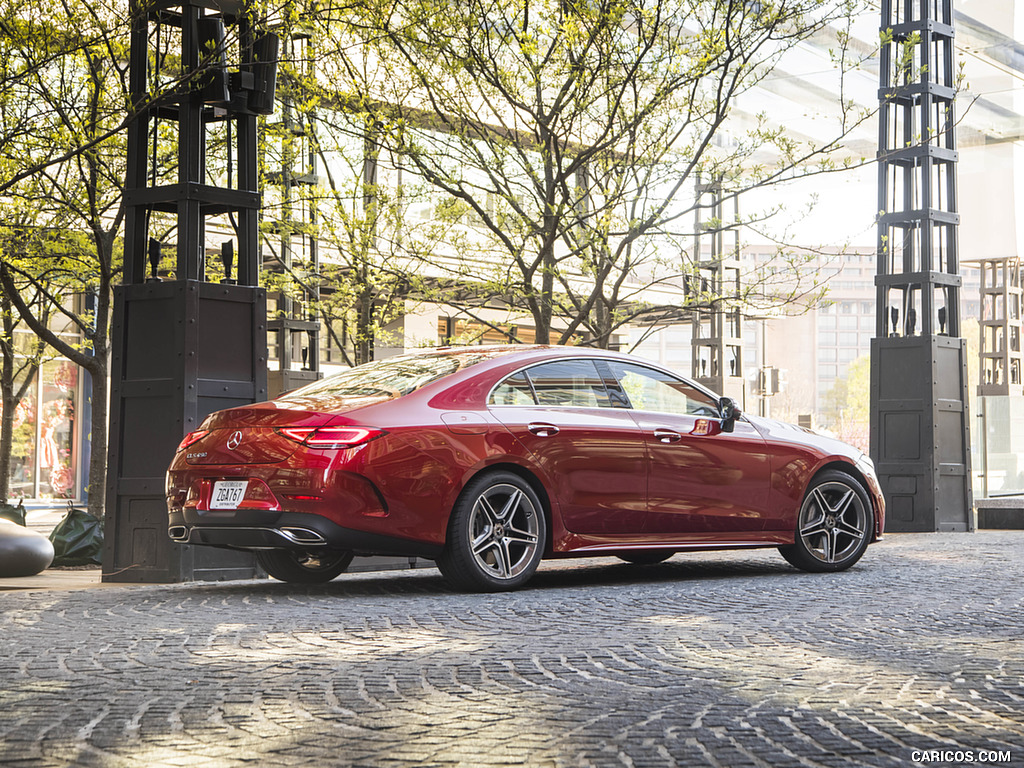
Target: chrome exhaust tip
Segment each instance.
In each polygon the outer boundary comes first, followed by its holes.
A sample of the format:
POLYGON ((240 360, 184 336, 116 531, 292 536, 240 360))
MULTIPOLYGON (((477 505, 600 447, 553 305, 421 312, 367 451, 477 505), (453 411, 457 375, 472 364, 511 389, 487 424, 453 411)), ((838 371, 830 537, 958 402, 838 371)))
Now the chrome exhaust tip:
POLYGON ((327 543, 326 538, 318 532, 304 528, 290 527, 283 527, 276 530, 281 536, 297 544, 310 545, 323 545, 327 543))
POLYGON ((189 538, 189 529, 185 526, 171 526, 168 530, 169 537, 173 540, 181 542, 187 542, 189 538))

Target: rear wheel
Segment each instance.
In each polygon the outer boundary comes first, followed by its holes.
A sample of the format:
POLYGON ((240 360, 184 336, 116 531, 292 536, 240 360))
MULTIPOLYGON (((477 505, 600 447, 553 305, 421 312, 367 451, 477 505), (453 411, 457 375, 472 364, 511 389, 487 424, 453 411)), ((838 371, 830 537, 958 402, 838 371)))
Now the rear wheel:
POLYGON ((858 561, 863 554, 871 537, 873 518, 871 503, 862 485, 854 478, 844 472, 829 470, 815 477, 805 495, 798 518, 794 544, 780 548, 780 552, 787 561, 800 569, 813 572, 832 572, 844 570, 858 561))
POLYGON ((615 552, 615 556, 628 563, 640 565, 649 565, 661 562, 671 557, 676 552, 669 550, 626 550, 626 551, 615 552))
POLYGON ((260 550, 256 552, 257 560, 267 573, 276 579, 290 583, 313 584, 329 582, 346 570, 353 559, 353 553, 346 551, 297 551, 278 549, 280 550, 260 550))
POLYGON ((503 591, 515 589, 525 583, 535 572, 543 553, 546 534, 541 502, 529 484, 517 475, 505 472, 496 472, 476 477, 469 483, 454 507, 449 525, 445 549, 437 563, 443 575, 455 588, 482 591, 503 591))

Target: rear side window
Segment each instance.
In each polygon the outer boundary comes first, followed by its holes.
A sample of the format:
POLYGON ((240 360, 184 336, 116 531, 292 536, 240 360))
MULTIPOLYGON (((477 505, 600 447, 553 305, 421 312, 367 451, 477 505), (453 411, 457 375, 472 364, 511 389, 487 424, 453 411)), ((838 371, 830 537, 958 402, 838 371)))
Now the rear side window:
POLYGON ((520 372, 505 379, 493 390, 489 401, 490 405, 535 405, 535 400, 532 389, 525 372, 520 372))
POLYGON ((609 397, 601 377, 593 361, 585 359, 556 361, 535 366, 528 369, 527 373, 535 391, 538 404, 542 406, 610 407, 609 397))

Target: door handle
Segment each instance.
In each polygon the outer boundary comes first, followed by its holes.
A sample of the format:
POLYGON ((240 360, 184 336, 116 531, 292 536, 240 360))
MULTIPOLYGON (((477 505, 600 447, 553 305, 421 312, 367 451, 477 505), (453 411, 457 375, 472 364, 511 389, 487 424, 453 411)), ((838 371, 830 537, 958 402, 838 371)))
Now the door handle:
POLYGON ((680 433, 673 430, 660 428, 654 430, 654 436, 657 441, 664 443, 673 443, 681 440, 682 436, 680 433))
POLYGON ((538 436, 543 437, 551 436, 559 432, 559 428, 554 425, 546 423, 532 423, 528 425, 528 430, 532 433, 538 436))

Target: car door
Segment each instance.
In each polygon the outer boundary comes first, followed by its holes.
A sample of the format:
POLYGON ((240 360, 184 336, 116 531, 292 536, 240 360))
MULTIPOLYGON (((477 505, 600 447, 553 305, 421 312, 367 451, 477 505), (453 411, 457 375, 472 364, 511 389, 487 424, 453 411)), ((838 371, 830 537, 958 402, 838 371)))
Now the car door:
POLYGON ((567 529, 580 534, 620 534, 641 532, 646 518, 646 446, 639 428, 627 409, 613 407, 604 383, 592 358, 574 358, 538 364, 508 377, 493 390, 489 399, 491 413, 520 441, 541 469, 567 529))
POLYGON ((765 529, 768 510, 770 463, 766 442, 749 423, 737 418, 733 432, 724 432, 717 400, 684 380, 657 369, 610 359, 605 363, 629 400, 633 417, 644 436, 649 458, 647 531, 651 533, 678 534, 734 534, 765 529))

